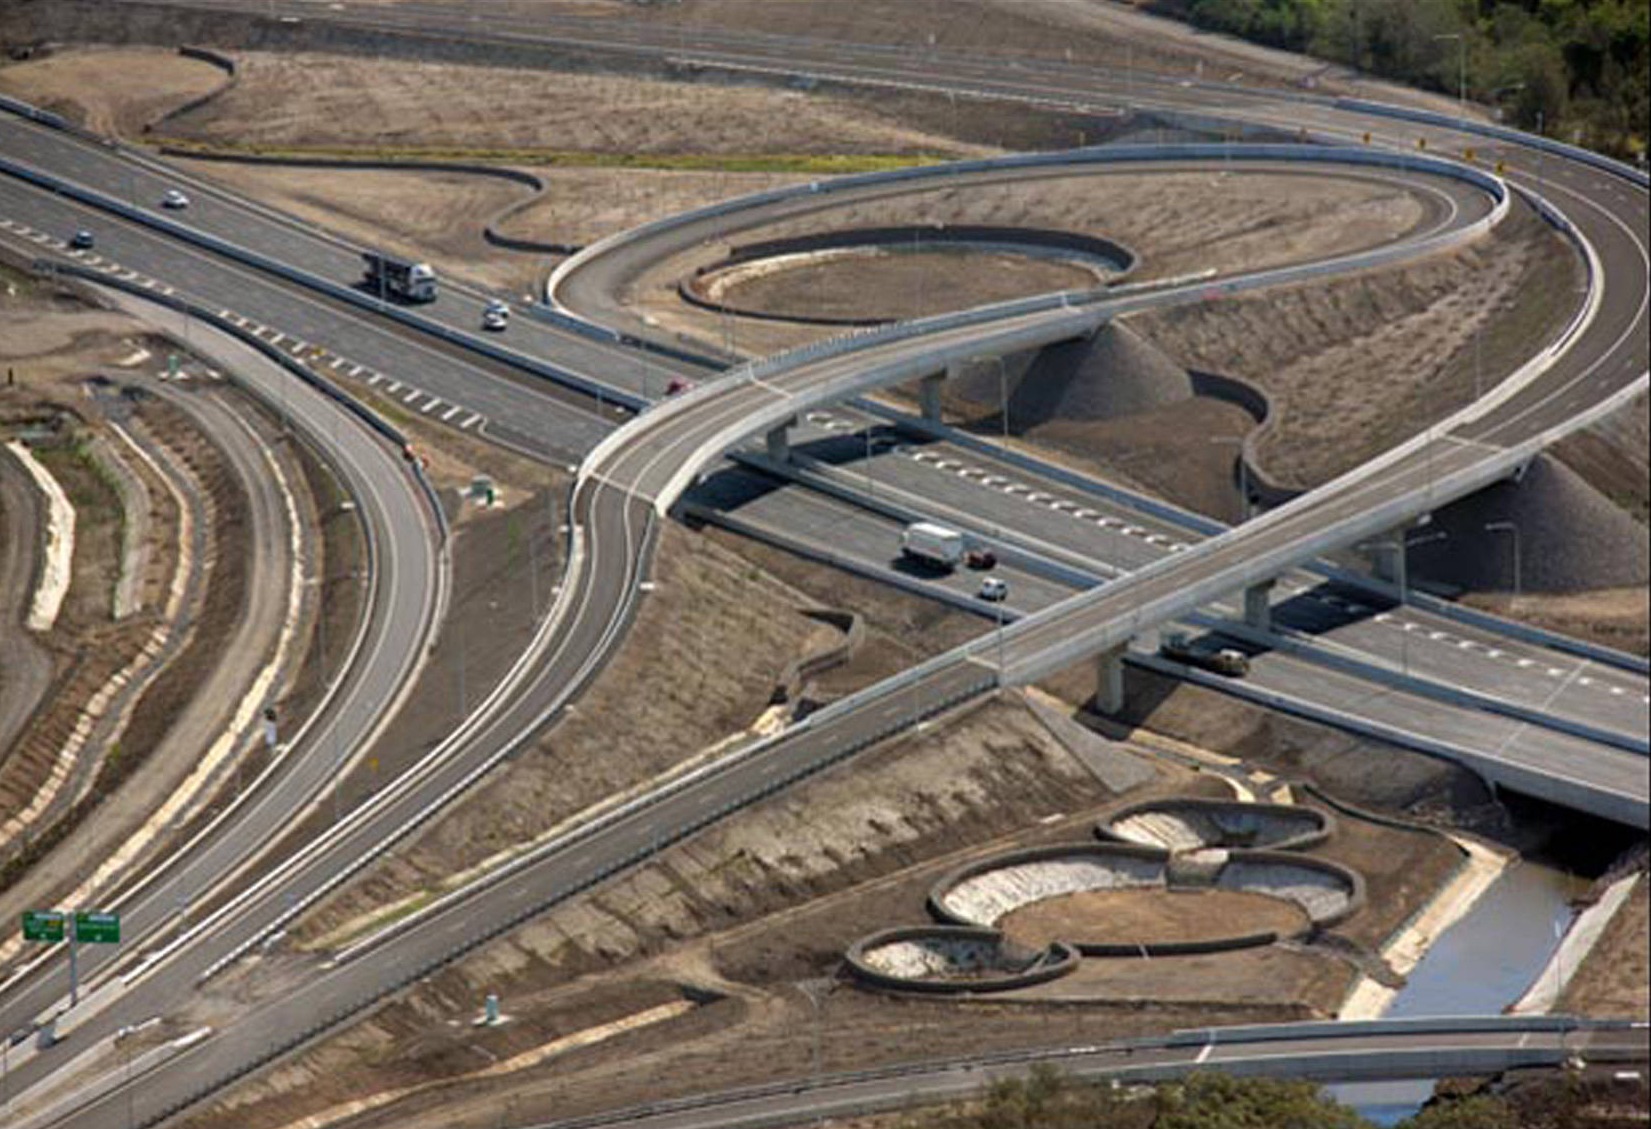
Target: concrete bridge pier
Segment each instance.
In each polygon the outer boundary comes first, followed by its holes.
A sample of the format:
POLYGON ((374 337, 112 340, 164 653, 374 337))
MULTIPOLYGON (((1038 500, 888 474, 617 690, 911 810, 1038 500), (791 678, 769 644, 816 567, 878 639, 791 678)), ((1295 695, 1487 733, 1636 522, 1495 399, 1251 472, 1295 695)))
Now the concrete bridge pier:
POLYGON ((797 417, 793 416, 767 431, 765 438, 768 458, 777 463, 788 463, 790 459, 789 430, 797 425, 797 417))
POLYGON ((947 376, 946 371, 922 377, 919 386, 920 407, 922 419, 938 423, 942 421, 941 400, 941 388, 947 376))
POLYGON ((1103 652, 1096 658, 1097 672, 1096 707, 1100 713, 1115 714, 1121 711, 1125 703, 1125 691, 1123 659, 1128 650, 1127 640, 1103 652))
POLYGON ((1244 592, 1244 618, 1247 626, 1260 631, 1271 631, 1271 612, 1270 605, 1271 593, 1277 581, 1272 579, 1249 586, 1244 592))

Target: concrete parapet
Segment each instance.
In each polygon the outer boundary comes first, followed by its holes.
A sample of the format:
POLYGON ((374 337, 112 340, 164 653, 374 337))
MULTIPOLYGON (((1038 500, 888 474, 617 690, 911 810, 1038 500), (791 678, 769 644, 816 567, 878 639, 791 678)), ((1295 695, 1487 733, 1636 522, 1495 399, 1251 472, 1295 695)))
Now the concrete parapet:
POLYGON ((1042 950, 1022 948, 1008 941, 1001 932, 989 928, 922 925, 883 930, 854 943, 844 956, 855 977, 878 988, 936 994, 952 994, 1003 991, 1036 985, 1066 975, 1079 965, 1078 949, 1059 941, 1042 950))
POLYGON ((1286 850, 1307 848, 1326 841, 1335 828, 1334 817, 1317 809, 1291 805, 1243 803, 1215 799, 1176 798, 1147 801, 1122 807, 1096 828, 1102 837, 1179 851, 1215 847, 1286 850))

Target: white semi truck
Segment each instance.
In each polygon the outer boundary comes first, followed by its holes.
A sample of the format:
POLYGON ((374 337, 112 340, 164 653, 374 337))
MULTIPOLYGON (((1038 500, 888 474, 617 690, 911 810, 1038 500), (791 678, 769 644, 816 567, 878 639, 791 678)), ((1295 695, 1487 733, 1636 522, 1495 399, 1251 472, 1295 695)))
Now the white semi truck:
POLYGON ((433 302, 437 296, 436 274, 429 264, 405 259, 375 251, 368 251, 361 254, 366 265, 364 281, 367 289, 380 296, 408 302, 433 302))
POLYGON ((902 555, 908 559, 938 569, 951 570, 963 560, 965 553, 965 538, 961 532, 929 522, 917 522, 906 526, 902 536, 902 555))

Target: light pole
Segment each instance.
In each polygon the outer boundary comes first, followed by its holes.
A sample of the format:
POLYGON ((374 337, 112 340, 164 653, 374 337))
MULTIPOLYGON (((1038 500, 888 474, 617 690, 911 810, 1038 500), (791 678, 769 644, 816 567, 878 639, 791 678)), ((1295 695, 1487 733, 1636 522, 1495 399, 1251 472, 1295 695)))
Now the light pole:
MULTIPOLYGON (((1384 540, 1368 542, 1362 547, 1390 552, 1393 556, 1401 608, 1408 607, 1408 550, 1413 547, 1443 540, 1449 535, 1443 531, 1436 531, 1420 537, 1408 539, 1401 535, 1384 540)), ((1408 678, 1409 674, 1408 651, 1409 632, 1407 622, 1400 625, 1401 659, 1401 674, 1408 678)))
MULTIPOLYGON (((821 1029, 823 997, 829 995, 833 985, 826 979, 821 987, 822 981, 799 981, 798 986, 810 1003, 812 1015, 812 1068, 813 1086, 817 1092, 823 1077, 823 1056, 821 1038, 821 1029), (821 995, 815 995, 818 987, 821 995)), ((818 1125, 823 1123, 823 1116, 817 1116, 814 1123, 818 1125)))
POLYGON ((1484 524, 1484 529, 1487 533, 1506 532, 1510 534, 1512 539, 1513 595, 1515 600, 1520 599, 1522 588, 1520 542, 1518 526, 1510 521, 1497 521, 1484 524))
POLYGON ((1465 63, 1466 43, 1465 35, 1461 32, 1440 34, 1433 36, 1434 41, 1455 39, 1459 47, 1459 117, 1465 119, 1466 81, 1465 63))

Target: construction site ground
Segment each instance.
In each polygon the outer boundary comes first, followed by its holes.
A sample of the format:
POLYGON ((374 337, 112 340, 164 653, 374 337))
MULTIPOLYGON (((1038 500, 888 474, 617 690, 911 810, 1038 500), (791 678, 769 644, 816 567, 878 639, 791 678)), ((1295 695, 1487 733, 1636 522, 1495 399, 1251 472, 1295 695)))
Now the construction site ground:
MULTIPOLYGON (((1280 947, 1154 967, 1161 998, 1142 999, 1144 964, 1085 967, 1103 1001, 1081 1009, 1016 1002, 954 1002, 885 997, 831 980, 845 944, 877 928, 923 920, 923 895, 939 873, 992 849, 1086 837, 1095 817, 1118 799, 1022 705, 1006 698, 865 756, 676 847, 625 879, 549 914, 398 999, 363 1023, 243 1086, 191 1124, 275 1127, 369 1093, 427 1087, 350 1125, 493 1125, 501 1111, 549 1117, 788 1073, 970 1051, 1060 1037, 1113 1037, 1191 1025, 1330 1014, 1355 973, 1341 956, 1280 947), (513 1020, 498 1029, 472 1029, 482 996, 498 989, 513 1020), (517 1061, 507 1098, 490 1069, 517 1061)), ((662 540, 651 593, 623 649, 567 720, 540 738, 535 749, 306 922, 295 942, 313 945, 360 933, 391 907, 760 722, 786 664, 836 641, 804 608, 852 609, 868 621, 865 645, 807 689, 826 699, 891 673, 980 630, 971 617, 717 533, 670 529, 662 540)), ((1466 388, 1464 311, 1451 290, 1496 275, 1474 299, 1517 313, 1531 272, 1558 264, 1536 234, 1517 228, 1513 237, 1438 263, 1350 282, 1340 298, 1286 295, 1276 321, 1234 303, 1155 327, 1187 354, 1236 375, 1278 367, 1279 356, 1221 353, 1286 326, 1303 326, 1288 353, 1300 357, 1311 321, 1335 312, 1323 364, 1348 382, 1368 378, 1356 364, 1403 366, 1416 339, 1455 356, 1438 375, 1457 396, 1466 388)), ((396 723, 407 757, 430 745, 518 651, 556 569, 559 476, 436 429, 422 439, 449 490, 485 469, 506 487, 500 510, 460 509, 457 612, 476 632, 445 632, 419 703, 396 723)), ((1494 828, 1496 809, 1464 772, 1132 671, 1131 716, 1087 721, 1122 740, 1138 725, 1323 787, 1352 802, 1494 828)), ((405 246, 511 291, 537 280, 546 261, 503 253, 481 240, 477 220, 523 192, 442 174, 234 169, 198 167, 349 234, 389 216, 405 246)), ((508 228, 585 241, 679 207, 810 174, 554 168, 553 191, 508 228)), ((1356 946, 1376 947, 1451 874, 1456 850, 1429 832, 1394 830, 1344 815, 1344 834, 1323 851, 1362 870, 1372 885, 1372 908, 1341 929, 1356 946)), ((1283 216, 1305 221, 1297 254, 1317 254, 1353 229, 1364 242, 1404 228, 1405 203, 1349 193, 1283 216)), ((808 119, 837 152, 905 143, 911 152, 960 153, 985 143, 946 135, 943 110, 926 105, 923 128, 864 121, 833 103, 832 117, 808 119)), ((247 70, 235 97, 206 104, 202 134, 228 140, 317 73, 273 60, 266 75, 247 70)), ((204 1018, 246 1008, 315 956, 278 951, 225 978, 195 1009, 204 1018)), ((506 101, 480 84, 462 107, 453 76, 452 147, 502 148, 482 108, 506 101)), ((1173 427, 1166 413, 1132 474, 1175 498, 1173 427)), ((1157 781, 1128 795, 1221 791, 1213 758, 1199 771, 1159 758, 1157 781)), ((1189 183, 1155 215, 1164 232, 1182 231, 1227 185, 1189 183)), ((353 118, 294 101, 280 145, 326 145, 313 123, 353 118)), ((1541 330, 1522 324, 1507 337, 1487 323, 1476 351, 1488 373, 1541 330)), ((378 107, 419 106, 418 94, 380 74, 349 82, 378 107)), ((129 131, 161 110, 160 97, 136 109, 103 102, 84 110, 129 131)), ((1077 673, 1049 685, 1078 708, 1093 688, 1077 673)), ((645 107, 650 92, 639 85, 603 87, 612 102, 645 107)), ((1206 476, 1224 454, 1199 432, 1193 462, 1206 476)), ((63 100, 82 98, 65 54, 53 88, 63 100)), ((164 85, 175 104, 204 82, 192 69, 164 85)), ((130 62, 134 77, 166 72, 175 60, 148 55, 130 62)), ((364 792, 388 765, 361 766, 344 790, 364 792)), ((1074 438, 1062 457, 1107 462, 1091 445, 1074 438)), ((1319 453, 1300 456, 1308 467, 1333 457, 1327 412, 1319 453)), ((30 95, 17 67, 0 70, 0 86, 30 95)), ((1070 222, 1078 194, 1046 213, 1050 222, 1070 222)), ((1631 445, 1644 437, 1620 426, 1601 441, 1631 445)), ((324 73, 341 80, 360 60, 332 60, 324 73)), ((1138 249, 1175 261, 1143 228, 1138 249)), ((1000 200, 994 222, 1031 222, 1000 200)), ((781 153, 801 144, 801 134, 766 138, 781 153)), ((740 345, 760 348, 764 330, 740 328, 740 345)), ((681 135, 656 139, 659 153, 685 150, 681 135)), ((1235 263, 1245 212, 1231 216, 1235 263)), ((78 73, 110 74, 107 54, 78 73)))

